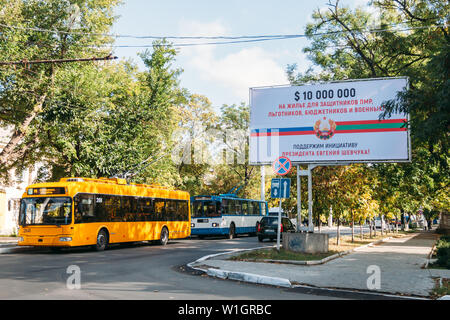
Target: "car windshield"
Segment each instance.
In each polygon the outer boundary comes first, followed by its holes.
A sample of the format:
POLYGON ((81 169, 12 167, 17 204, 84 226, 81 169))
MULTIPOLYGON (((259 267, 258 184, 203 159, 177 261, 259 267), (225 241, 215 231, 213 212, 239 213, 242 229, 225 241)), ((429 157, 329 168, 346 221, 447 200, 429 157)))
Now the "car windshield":
POLYGON ((19 219, 19 225, 53 225, 70 224, 72 215, 72 202, 70 197, 38 197, 36 198, 25 198, 21 200, 19 219))

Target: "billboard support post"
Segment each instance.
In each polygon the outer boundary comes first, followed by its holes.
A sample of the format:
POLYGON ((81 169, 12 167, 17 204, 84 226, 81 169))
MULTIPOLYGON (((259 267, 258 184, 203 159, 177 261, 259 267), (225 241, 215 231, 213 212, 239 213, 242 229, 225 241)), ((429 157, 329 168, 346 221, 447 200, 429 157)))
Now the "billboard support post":
MULTIPOLYGON (((264 201, 265 201, 265 169, 264 165, 262 165, 260 166, 261 180, 261 200, 264 201)), ((268 208, 265 209, 268 210, 268 208)))
POLYGON ((312 196, 312 171, 317 165, 308 164, 308 232, 314 232, 314 224, 312 214, 313 203, 312 196))

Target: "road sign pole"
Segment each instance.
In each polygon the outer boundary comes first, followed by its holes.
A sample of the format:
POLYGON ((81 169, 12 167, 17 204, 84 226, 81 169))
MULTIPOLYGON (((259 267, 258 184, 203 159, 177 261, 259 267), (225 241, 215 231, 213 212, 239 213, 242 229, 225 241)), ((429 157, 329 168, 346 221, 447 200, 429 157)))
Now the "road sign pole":
POLYGON ((277 238, 277 247, 276 247, 278 252, 280 251, 280 247, 281 229, 281 221, 282 199, 281 195, 280 194, 279 207, 278 215, 277 238))
POLYGON ((297 232, 300 232, 301 222, 301 186, 300 169, 300 165, 297 165, 297 232))

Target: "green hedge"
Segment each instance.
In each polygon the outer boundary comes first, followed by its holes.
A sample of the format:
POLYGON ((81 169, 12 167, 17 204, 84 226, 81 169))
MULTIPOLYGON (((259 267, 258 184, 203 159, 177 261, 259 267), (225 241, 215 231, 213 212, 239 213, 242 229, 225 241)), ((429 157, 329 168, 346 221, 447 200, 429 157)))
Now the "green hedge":
POLYGON ((448 236, 441 236, 436 245, 436 249, 437 249, 436 253, 437 259, 436 264, 439 266, 444 267, 448 269, 450 269, 450 235, 446 235, 448 236))

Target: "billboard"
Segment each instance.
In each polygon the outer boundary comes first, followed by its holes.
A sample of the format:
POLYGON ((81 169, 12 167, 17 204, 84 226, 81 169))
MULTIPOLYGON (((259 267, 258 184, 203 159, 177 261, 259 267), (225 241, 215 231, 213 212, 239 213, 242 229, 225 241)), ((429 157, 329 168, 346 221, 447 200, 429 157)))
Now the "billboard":
POLYGON ((410 161, 410 142, 409 133, 406 123, 409 119, 407 114, 394 114, 389 118, 380 120, 379 116, 383 111, 382 102, 396 98, 397 93, 408 87, 407 78, 382 78, 378 79, 354 80, 309 85, 250 88, 250 164, 270 164, 280 156, 286 156, 294 163, 336 163, 373 162, 403 162, 410 161))

